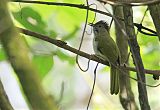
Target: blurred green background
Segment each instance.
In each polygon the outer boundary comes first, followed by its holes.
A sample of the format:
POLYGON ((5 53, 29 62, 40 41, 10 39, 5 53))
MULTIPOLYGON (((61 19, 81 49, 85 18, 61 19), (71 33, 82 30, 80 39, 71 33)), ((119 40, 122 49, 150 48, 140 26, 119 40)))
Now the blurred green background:
MULTIPOLYGON (((93 72, 96 64, 95 62, 91 62, 89 71, 85 73, 81 71, 77 66, 75 62, 75 57, 76 55, 65 50, 59 48, 53 45, 41 40, 23 35, 20 36, 25 37, 27 46, 30 50, 30 55, 33 62, 36 66, 39 72, 43 86, 45 90, 51 97, 54 96, 60 105, 63 110, 85 110, 87 105, 91 90, 93 79, 93 72), (62 99, 60 92, 64 87, 62 99)), ((57 6, 53 6, 33 4, 13 3, 9 3, 10 11, 14 22, 16 26, 25 28, 29 30, 43 34, 49 36, 49 37, 66 41, 69 45, 75 48, 78 48, 80 41, 84 25, 86 15, 86 11, 80 9, 67 7, 57 6)), ((90 107, 91 107, 91 110, 123 110, 118 99, 120 97, 110 95, 109 90, 109 68, 103 65, 99 65, 97 72, 98 73, 97 78, 95 90, 92 99, 90 107)), ((12 105, 17 110, 27 110, 29 109, 27 105, 16 76, 9 63, 5 55, 2 47, 0 47, 0 77, 4 85, 12 105)), ((137 38, 141 48, 141 53, 143 61, 145 68, 150 69, 160 69, 160 48, 158 38, 144 35, 139 33, 137 38)), ((149 100, 152 110, 160 110, 160 94, 159 96, 160 87, 153 88, 147 87, 149 100)), ((87 31, 83 43, 82 50, 90 54, 93 54, 92 44, 93 34, 87 34, 87 33, 91 33, 91 27, 87 26, 87 31)), ((146 7, 134 7, 134 22, 139 23, 143 16, 146 7)), ((145 26, 155 30, 152 20, 148 11, 142 24, 145 26)), ((137 87, 137 83, 131 79, 132 89, 135 95, 136 101, 139 106, 137 87)), ((79 4, 83 4, 86 2, 82 0, 61 0, 61 2, 74 3, 79 4)), ((157 81, 154 81, 151 75, 147 75, 147 84, 154 85, 158 83, 157 81)), ((97 14, 96 21, 101 20, 106 20, 107 19, 109 23, 111 18, 101 15, 97 14)), ((84 69, 87 65, 87 61, 85 58, 79 57, 80 64, 84 69)), ((90 4, 96 2, 98 9, 106 10, 98 3, 93 0, 89 0, 90 4)), ((94 19, 94 13, 89 11, 89 23, 94 19)), ((111 31, 113 38, 114 36, 114 26, 112 26, 111 31)), ((133 66, 132 58, 130 58, 130 64, 133 66)), ((132 77, 136 77, 135 73, 131 73, 132 77)), ((47 0, 49 1, 60 2, 55 0, 47 0)), ((111 11, 111 7, 105 6, 111 11)))

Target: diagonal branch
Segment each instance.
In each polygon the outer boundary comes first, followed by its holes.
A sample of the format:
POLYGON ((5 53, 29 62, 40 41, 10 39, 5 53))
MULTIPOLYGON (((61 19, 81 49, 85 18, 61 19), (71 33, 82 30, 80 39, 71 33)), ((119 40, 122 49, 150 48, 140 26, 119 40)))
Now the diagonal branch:
POLYGON ((142 84, 146 82, 145 79, 145 73, 143 64, 140 53, 140 48, 138 43, 136 37, 134 29, 133 20, 133 11, 131 6, 126 6, 128 7, 123 7, 124 17, 125 20, 124 21, 126 27, 126 31, 128 35, 129 38, 128 43, 130 47, 133 57, 133 60, 135 64, 137 71, 137 79, 143 82, 143 83, 138 82, 138 86, 139 98, 140 105, 142 110, 150 110, 150 106, 148 100, 146 85, 142 84))
MULTIPOLYGON (((46 41, 59 47, 69 51, 73 53, 77 54, 88 59, 92 60, 96 62, 98 62, 105 65, 109 66, 109 63, 100 59, 93 55, 91 55, 82 51, 80 51, 68 45, 67 44, 66 42, 59 40, 54 39, 44 35, 34 32, 32 32, 32 31, 21 28, 17 28, 21 31, 20 32, 26 35, 32 36, 33 37, 46 41)), ((160 76, 160 70, 153 70, 145 69, 145 71, 144 69, 145 73, 149 74, 154 75, 160 76)), ((131 67, 124 65, 126 66, 120 66, 120 68, 131 71, 136 72, 138 71, 134 68, 132 67, 131 67)))
MULTIPOLYGON (((119 97, 121 104, 124 109, 125 110, 138 110, 138 107, 135 101, 134 95, 132 89, 131 90, 131 85, 130 78, 126 75, 130 76, 130 74, 128 70, 126 70, 122 72, 120 70, 119 73, 119 78, 120 90, 119 97)), ((128 65, 128 60, 127 62, 128 56, 128 42, 126 38, 125 40, 125 38, 119 27, 118 28, 117 23, 115 23, 115 28, 116 38, 116 42, 119 48, 121 57, 121 63, 124 64, 122 63, 127 63, 128 65)), ((121 6, 113 6, 113 14, 116 16, 120 16, 118 17, 124 18, 123 9, 123 7, 121 6)), ((120 25, 125 29, 125 26, 123 21, 119 21, 120 25)))

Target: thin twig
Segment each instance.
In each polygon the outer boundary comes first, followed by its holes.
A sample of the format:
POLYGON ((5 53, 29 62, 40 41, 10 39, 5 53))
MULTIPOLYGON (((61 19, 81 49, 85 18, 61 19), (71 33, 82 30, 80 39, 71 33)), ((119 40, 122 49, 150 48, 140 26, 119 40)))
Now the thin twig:
MULTIPOLYGON (((138 31, 136 32, 138 33, 139 32, 145 35, 152 36, 158 36, 156 31, 153 30, 143 26, 142 24, 134 23, 134 26, 136 26, 138 31), (148 31, 148 32, 142 31, 144 30, 148 31), (149 31, 151 33, 148 33, 149 31)), ((139 34, 137 34, 137 35, 138 35, 139 34)))
MULTIPOLYGON (((88 11, 89 5, 88 0, 86 0, 87 6, 88 7, 86 11, 86 16, 84 28, 82 33, 82 37, 81 38, 79 48, 78 50, 79 52, 82 46, 83 41, 86 30, 87 24, 88 22, 89 10, 88 11)), ((85 72, 88 71, 89 67, 90 59, 88 60, 87 67, 86 69, 82 69, 82 68, 79 63, 78 60, 78 53, 76 56, 76 62, 81 71, 85 72)))
MULTIPOLYGON (((148 10, 148 7, 145 11, 140 23, 142 26, 142 22, 143 22, 145 17, 148 10)), ((138 30, 142 31, 140 30, 142 29, 137 27, 137 31, 136 36, 138 35, 138 30)))
MULTIPOLYGON (((14 2, 29 3, 36 4, 49 5, 53 6, 53 5, 57 6, 61 6, 68 7, 77 8, 86 10, 87 9, 91 11, 105 15, 112 17, 113 16, 109 13, 107 13, 103 11, 96 9, 92 8, 88 8, 90 7, 83 5, 85 4, 79 4, 65 3, 51 2, 37 1, 28 1, 22 0, 24 1, 17 0, 15 1, 11 1, 14 2)), ((124 19, 118 18, 116 18, 122 20, 124 19)))
POLYGON ((96 71, 99 63, 98 62, 94 70, 94 81, 93 82, 92 89, 89 99, 87 107, 87 110, 89 109, 90 102, 93 95, 95 85, 96 81, 96 71))
MULTIPOLYGON (((26 0, 22 1, 17 0, 15 1, 11 1, 14 2, 25 3, 40 4, 45 5, 49 5, 53 6, 51 5, 62 6, 76 8, 83 9, 87 10, 85 9, 101 14, 106 15, 110 17, 112 17, 114 16, 110 13, 105 12, 97 9, 92 8, 88 8, 90 7, 83 5, 85 4, 79 4, 65 3, 51 2, 37 1, 24 1, 26 0)), ((115 20, 116 19, 124 21, 125 20, 119 17, 115 16, 114 17, 113 19, 115 20)), ((152 31, 152 33, 156 33, 155 32, 147 28, 143 26, 143 29, 147 30, 151 32, 152 31)), ((143 32, 139 31, 142 33, 147 35, 156 36, 153 34, 146 33, 142 31, 143 32)))

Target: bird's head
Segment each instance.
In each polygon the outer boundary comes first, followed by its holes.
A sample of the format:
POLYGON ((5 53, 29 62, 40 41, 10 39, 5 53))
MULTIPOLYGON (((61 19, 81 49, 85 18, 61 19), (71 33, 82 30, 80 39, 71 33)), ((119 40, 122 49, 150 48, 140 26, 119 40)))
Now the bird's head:
POLYGON ((94 24, 93 23, 89 23, 89 25, 93 27, 93 30, 95 34, 97 34, 103 31, 109 31, 109 28, 108 23, 102 20, 94 24))

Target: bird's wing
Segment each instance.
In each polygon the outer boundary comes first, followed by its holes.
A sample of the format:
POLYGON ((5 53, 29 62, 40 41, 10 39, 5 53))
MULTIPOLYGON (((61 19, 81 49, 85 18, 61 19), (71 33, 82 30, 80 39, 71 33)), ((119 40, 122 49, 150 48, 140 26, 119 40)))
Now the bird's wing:
POLYGON ((115 63, 119 60, 119 50, 116 44, 112 38, 111 37, 101 36, 101 38, 99 40, 97 48, 101 54, 107 57, 107 61, 108 60, 110 61, 108 62, 115 63))

